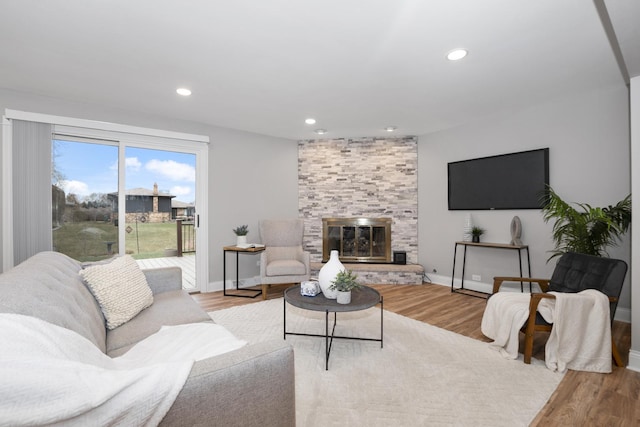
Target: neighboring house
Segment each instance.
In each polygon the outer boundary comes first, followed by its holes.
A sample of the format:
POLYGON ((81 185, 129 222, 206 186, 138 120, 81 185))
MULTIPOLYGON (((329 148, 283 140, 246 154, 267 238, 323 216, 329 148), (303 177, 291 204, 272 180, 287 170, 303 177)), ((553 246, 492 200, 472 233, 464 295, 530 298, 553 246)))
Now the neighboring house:
POLYGON ((191 203, 182 202, 174 199, 175 200, 171 200, 172 219, 181 219, 192 220, 195 214, 195 205, 191 203))
MULTIPOLYGON (((172 201, 173 195, 158 191, 157 183, 154 184, 153 190, 142 188, 138 188, 130 189, 125 191, 126 199, 125 214, 127 223, 139 221, 142 222, 164 222, 172 220, 172 201)), ((118 211, 118 192, 114 192, 107 195, 112 204, 114 213, 118 211)))

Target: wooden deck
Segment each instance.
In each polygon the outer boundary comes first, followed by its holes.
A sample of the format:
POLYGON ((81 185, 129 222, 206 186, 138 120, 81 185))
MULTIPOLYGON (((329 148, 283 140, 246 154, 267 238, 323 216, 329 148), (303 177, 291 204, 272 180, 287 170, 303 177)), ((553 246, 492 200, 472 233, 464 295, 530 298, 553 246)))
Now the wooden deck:
POLYGON ((137 260, 137 262, 141 269, 168 267, 176 266, 182 268, 182 288, 188 291, 197 291, 196 281, 195 254, 187 254, 180 257, 166 257, 137 260))

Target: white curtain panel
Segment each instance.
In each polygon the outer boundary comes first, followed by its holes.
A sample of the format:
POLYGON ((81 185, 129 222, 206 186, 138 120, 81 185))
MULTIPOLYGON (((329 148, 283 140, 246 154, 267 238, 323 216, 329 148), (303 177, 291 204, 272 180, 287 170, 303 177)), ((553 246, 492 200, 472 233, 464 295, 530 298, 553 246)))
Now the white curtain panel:
POLYGON ((39 252, 52 249, 52 222, 51 205, 52 197, 51 174, 52 155, 51 151, 52 137, 52 125, 44 123, 17 120, 13 120, 12 129, 13 231, 14 266, 33 255, 39 252))

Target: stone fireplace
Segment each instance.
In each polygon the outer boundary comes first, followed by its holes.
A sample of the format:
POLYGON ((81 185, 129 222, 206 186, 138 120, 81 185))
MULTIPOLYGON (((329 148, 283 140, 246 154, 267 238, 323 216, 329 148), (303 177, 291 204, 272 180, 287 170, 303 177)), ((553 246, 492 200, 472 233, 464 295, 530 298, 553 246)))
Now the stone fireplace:
POLYGON ((384 256, 380 261, 361 263, 365 266, 392 261, 393 251, 405 251, 407 256, 407 264, 415 264, 418 260, 418 226, 417 138, 413 137, 398 137, 394 138, 374 138, 307 140, 298 142, 298 168, 299 216, 305 220, 305 233, 304 246, 311 254, 311 262, 325 262, 330 254, 323 249, 323 218, 341 219, 350 218, 389 219, 391 236, 387 241, 391 245, 384 255, 376 254, 376 258, 384 256))
POLYGON ((423 279, 424 269, 418 263, 418 230, 417 225, 418 197, 417 163, 417 137, 309 140, 298 141, 298 170, 299 216, 305 220, 304 248, 311 253, 311 276, 316 276, 332 248, 343 250, 341 259, 347 268, 354 271, 362 284, 421 284, 423 279), (384 232, 369 223, 362 224, 325 223, 324 219, 363 219, 386 220, 384 232), (406 251, 406 266, 392 263, 393 251, 406 251), (369 254, 366 262, 360 262, 364 252, 369 254), (332 228, 327 233, 323 230, 330 224, 332 228), (324 234, 328 236, 328 243, 325 248, 324 234), (385 239, 384 245, 379 240, 383 234, 385 239))
POLYGON ((338 250, 341 262, 382 263, 391 263, 391 226, 392 220, 388 218, 323 218, 323 262, 328 261, 331 250, 338 250))

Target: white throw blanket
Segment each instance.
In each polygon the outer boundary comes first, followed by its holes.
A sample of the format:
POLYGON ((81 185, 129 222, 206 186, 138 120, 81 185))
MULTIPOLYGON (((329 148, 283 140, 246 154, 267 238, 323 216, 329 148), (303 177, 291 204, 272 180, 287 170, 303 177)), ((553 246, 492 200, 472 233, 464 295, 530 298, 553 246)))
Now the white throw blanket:
POLYGON ((104 354, 92 343, 75 332, 32 317, 14 314, 0 314, 0 426, 59 424, 83 426, 94 425, 157 425, 166 414, 186 381, 194 361, 220 354, 244 346, 245 342, 237 339, 221 325, 205 323, 166 327, 139 343, 123 356, 113 359, 104 354))
POLYGON ((544 299, 539 305, 538 310, 546 321, 554 324, 545 348, 545 363, 549 369, 564 372, 568 369, 604 373, 608 373, 612 371, 610 304, 607 296, 597 290, 589 289, 576 294, 549 292, 555 295, 556 299, 544 299))
POLYGON ((519 332, 521 328, 525 323, 529 314, 530 294, 510 292, 498 292, 490 297, 487 302, 483 316, 481 326, 481 330, 484 335, 494 340, 490 345, 501 353, 506 359, 515 359, 518 357, 519 339, 519 332))
MULTIPOLYGON (((608 297, 598 290, 586 290, 579 293, 563 293, 551 292, 557 299, 543 299, 537 309, 547 321, 554 324, 545 348, 545 362, 548 368, 555 371, 564 372, 568 369, 596 372, 611 372, 611 330, 608 297)), ((481 330, 484 335, 494 340, 490 345, 498 350, 505 358, 514 359, 518 358, 519 332, 529 316, 530 294, 500 292, 489 298, 482 320, 481 330)))

